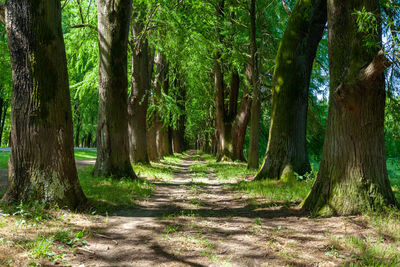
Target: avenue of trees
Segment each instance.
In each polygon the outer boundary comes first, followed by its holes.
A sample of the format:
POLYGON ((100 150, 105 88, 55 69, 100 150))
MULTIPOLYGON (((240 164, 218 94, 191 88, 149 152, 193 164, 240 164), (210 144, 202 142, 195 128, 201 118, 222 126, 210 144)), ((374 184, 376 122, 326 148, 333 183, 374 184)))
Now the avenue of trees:
POLYGON ((199 149, 216 155, 218 161, 247 161, 248 168, 259 169, 254 179, 281 179, 288 182, 307 177, 311 170, 310 159, 320 165, 313 189, 301 205, 303 209, 316 214, 357 214, 369 210, 380 210, 397 204, 389 182, 386 166, 386 157, 397 157, 400 150, 399 42, 400 30, 400 2, 393 0, 347 0, 244 0, 160 0, 70 0, 26 1, 8 0, 0 2, 0 141, 3 146, 11 146, 11 158, 9 164, 9 187, 3 199, 8 202, 36 200, 73 208, 84 205, 86 200, 79 183, 73 156, 73 147, 97 147, 97 158, 93 175, 137 179, 131 164, 148 164, 169 155, 191 149, 199 149))

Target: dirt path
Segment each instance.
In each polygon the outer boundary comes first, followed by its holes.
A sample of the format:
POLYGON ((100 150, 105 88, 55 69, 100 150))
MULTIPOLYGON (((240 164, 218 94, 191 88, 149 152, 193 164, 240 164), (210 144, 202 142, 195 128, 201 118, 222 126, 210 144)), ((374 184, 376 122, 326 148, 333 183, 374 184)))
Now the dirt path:
POLYGON ((124 210, 105 218, 105 223, 99 224, 98 232, 88 239, 88 246, 69 260, 70 263, 85 266, 289 266, 333 266, 343 264, 344 258, 350 259, 351 255, 335 252, 331 242, 332 236, 340 237, 351 234, 363 235, 369 231, 358 221, 358 217, 311 219, 301 214, 299 210, 282 207, 265 207, 249 204, 238 194, 232 193, 226 183, 217 180, 211 173, 207 179, 197 179, 190 170, 190 166, 194 161, 189 157, 175 165, 176 172, 172 181, 156 182, 156 188, 153 194, 148 200, 140 202, 136 209, 124 210))

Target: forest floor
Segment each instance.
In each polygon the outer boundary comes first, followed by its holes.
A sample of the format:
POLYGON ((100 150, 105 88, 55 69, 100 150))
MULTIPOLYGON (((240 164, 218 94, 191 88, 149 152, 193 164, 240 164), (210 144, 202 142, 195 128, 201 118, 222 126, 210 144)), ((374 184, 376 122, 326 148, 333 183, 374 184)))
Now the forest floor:
MULTIPOLYGON (((281 200, 271 198, 269 193, 263 194, 253 194, 248 190, 252 173, 246 170, 238 163, 216 163, 207 156, 189 153, 152 166, 163 171, 168 170, 169 175, 156 175, 149 177, 143 169, 134 169, 138 174, 145 173, 145 178, 154 185, 152 192, 149 196, 136 200, 133 206, 117 206, 102 215, 70 213, 54 211, 52 216, 62 218, 63 224, 41 236, 53 236, 51 241, 59 246, 43 257, 35 257, 31 247, 21 244, 22 249, 15 248, 16 239, 30 231, 14 229, 13 237, 7 236, 12 241, 3 246, 19 251, 20 257, 7 262, 12 266, 24 263, 65 266, 335 266, 356 263, 360 265, 374 265, 380 263, 398 264, 400 259, 399 240, 399 223, 389 226, 397 228, 388 232, 386 222, 381 220, 377 224, 373 224, 371 218, 363 216, 312 218, 301 212, 297 206, 299 200, 292 195, 285 199, 290 192, 286 191, 283 184, 273 184, 271 192, 280 192, 278 196, 281 200), (63 241, 61 228, 70 229, 63 241), (63 242, 69 245, 69 250, 64 249, 63 242)), ((6 235, 0 220, 0 255, 1 249, 1 235, 6 235)), ((93 162, 77 162, 79 167, 93 162)), ((299 185, 306 188, 304 192, 309 190, 309 184, 299 185)), ((34 232, 43 231, 38 228, 29 229, 34 232)), ((298 187, 291 187, 291 192, 298 187)))

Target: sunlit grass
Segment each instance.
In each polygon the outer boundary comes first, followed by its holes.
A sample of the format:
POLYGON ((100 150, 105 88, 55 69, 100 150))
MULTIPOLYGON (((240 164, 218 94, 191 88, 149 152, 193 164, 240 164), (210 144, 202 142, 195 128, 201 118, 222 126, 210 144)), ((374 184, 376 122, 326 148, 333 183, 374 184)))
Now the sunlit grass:
POLYGON ((97 155, 97 150, 95 149, 92 149, 88 150, 75 150, 74 152, 75 160, 81 160, 92 159, 96 159, 97 155))
POLYGON ((265 203, 289 203, 295 204, 300 202, 306 197, 312 186, 313 181, 311 180, 303 181, 285 182, 279 180, 275 180, 265 179, 267 180, 255 181, 243 181, 236 184, 232 185, 232 190, 242 193, 250 197, 254 197, 256 198, 261 197, 265 203))
POLYGON ((8 166, 8 161, 10 156, 10 152, 5 152, 1 151, 0 154, 0 168, 7 168, 8 166))
POLYGON ((141 199, 149 197, 153 191, 154 185, 143 179, 138 179, 130 180, 126 179, 116 180, 109 177, 96 177, 92 175, 93 166, 87 166, 89 167, 80 168, 78 172, 79 179, 83 190, 85 194, 96 211, 100 213, 108 212, 127 207, 134 207, 136 199, 141 199))
MULTIPOLYGON (((96 159, 97 153, 96 149, 84 150, 79 150, 79 149, 74 151, 75 159, 75 160, 79 160, 96 159)), ((0 168, 7 168, 8 166, 8 161, 10 157, 10 152, 6 151, 7 152, 1 151, 0 152, 0 168)))

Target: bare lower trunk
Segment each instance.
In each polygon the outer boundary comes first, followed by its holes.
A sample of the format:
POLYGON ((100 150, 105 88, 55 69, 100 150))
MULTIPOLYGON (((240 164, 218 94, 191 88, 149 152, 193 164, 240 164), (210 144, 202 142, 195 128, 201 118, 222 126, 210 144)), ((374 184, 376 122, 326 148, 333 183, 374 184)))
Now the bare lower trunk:
POLYGON ((98 24, 99 46, 99 105, 97 137, 97 158, 94 170, 94 175, 109 176, 116 178, 126 177, 131 178, 136 177, 131 166, 129 155, 128 123, 127 104, 127 50, 130 16, 132 5, 132 0, 122 0, 117 2, 109 0, 98 0, 98 24))
POLYGON ((147 141, 147 148, 148 156, 150 161, 158 161, 159 159, 157 148, 157 129, 154 117, 152 117, 148 120, 147 133, 146 137, 147 141))
POLYGON ((260 89, 259 84, 258 61, 257 49, 256 36, 256 8, 255 4, 256 0, 251 0, 250 17, 251 24, 250 27, 250 44, 251 60, 250 65, 248 68, 248 75, 250 78, 253 91, 252 98, 251 115, 250 142, 248 164, 248 168, 258 168, 259 162, 259 133, 261 114, 261 108, 260 89))
POLYGON ((244 141, 248 124, 250 118, 251 110, 251 104, 252 100, 251 100, 250 96, 246 90, 243 97, 239 110, 233 123, 232 132, 232 143, 233 149, 232 160, 245 161, 243 153, 244 141))
POLYGON ((384 129, 385 89, 383 72, 390 65, 382 51, 378 52, 380 48, 381 29, 379 25, 377 33, 369 33, 369 38, 373 37, 378 46, 372 47, 365 47, 365 39, 366 35, 359 32, 354 11, 363 9, 374 14, 379 19, 379 0, 358 1, 353 0, 344 2, 334 1, 328 1, 329 48, 330 70, 330 91, 329 112, 325 140, 319 174, 309 195, 303 203, 303 209, 322 215, 338 214, 342 215, 351 214, 356 214, 369 210, 380 210, 389 205, 396 205, 396 200, 393 194, 387 175, 384 142, 384 129))
POLYGON ((267 150, 263 165, 255 179, 271 178, 276 179, 291 180, 295 179, 295 173, 302 175, 311 170, 306 147, 306 133, 309 86, 311 73, 318 45, 322 37, 326 21, 326 0, 315 0, 311 1, 297 1, 289 20, 277 54, 276 65, 273 77, 273 86, 271 124, 267 150))
POLYGON ((143 22, 138 22, 133 25, 132 34, 133 38, 137 41, 132 47, 132 86, 128 104, 128 120, 130 148, 130 157, 132 162, 147 164, 149 163, 149 159, 147 151, 146 124, 146 120, 148 105, 148 96, 151 84, 151 73, 149 73, 149 58, 148 43, 147 39, 140 41, 140 35, 143 29, 143 22))
POLYGON ((7 1, 6 23, 13 73, 13 83, 11 129, 11 157, 9 163, 9 186, 4 198, 8 202, 32 201, 37 200, 49 204, 55 204, 61 207, 75 208, 83 204, 86 200, 78 180, 73 151, 73 138, 72 117, 65 50, 61 26, 61 12, 60 1, 54 0, 43 1, 35 0, 33 1, 7 1))

